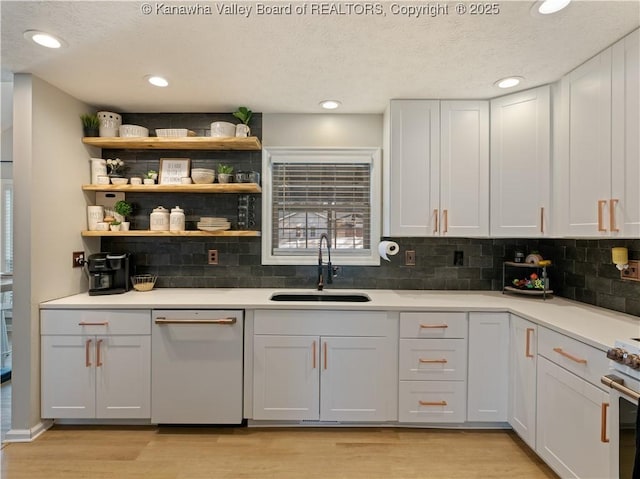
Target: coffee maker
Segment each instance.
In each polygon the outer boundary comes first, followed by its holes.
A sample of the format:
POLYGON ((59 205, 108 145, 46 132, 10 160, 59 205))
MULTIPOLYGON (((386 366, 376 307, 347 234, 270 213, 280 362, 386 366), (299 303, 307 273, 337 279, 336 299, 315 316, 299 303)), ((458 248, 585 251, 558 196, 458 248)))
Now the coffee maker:
POLYGON ((89 295, 99 295, 118 294, 123 293, 129 290, 129 280, 130 256, 128 253, 118 254, 103 252, 89 255, 87 265, 89 276, 89 295))

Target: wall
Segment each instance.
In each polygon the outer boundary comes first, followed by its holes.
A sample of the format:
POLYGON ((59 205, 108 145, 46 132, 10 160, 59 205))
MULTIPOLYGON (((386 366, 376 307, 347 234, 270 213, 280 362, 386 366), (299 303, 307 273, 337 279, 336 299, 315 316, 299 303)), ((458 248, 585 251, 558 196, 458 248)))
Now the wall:
POLYGON ((86 225, 86 202, 79 185, 87 181, 88 159, 96 151, 90 152, 81 142, 82 131, 79 115, 91 111, 90 107, 34 76, 27 74, 17 74, 14 78, 14 181, 15 209, 14 222, 15 238, 14 301, 12 430, 6 435, 9 440, 25 440, 38 433, 40 424, 39 323, 39 302, 78 293, 87 289, 87 281, 82 269, 71 269, 71 252, 76 251, 92 252, 99 250, 99 242, 93 239, 87 242, 83 241, 79 233, 86 225))

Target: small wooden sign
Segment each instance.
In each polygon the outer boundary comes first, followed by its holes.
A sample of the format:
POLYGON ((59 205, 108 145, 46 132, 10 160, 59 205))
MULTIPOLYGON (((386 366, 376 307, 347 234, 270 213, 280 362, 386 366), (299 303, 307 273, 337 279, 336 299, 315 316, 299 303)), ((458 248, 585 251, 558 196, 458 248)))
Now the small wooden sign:
POLYGON ((190 158, 160 158, 160 164, 159 179, 158 184, 173 185, 181 184, 181 179, 184 177, 190 177, 190 158))

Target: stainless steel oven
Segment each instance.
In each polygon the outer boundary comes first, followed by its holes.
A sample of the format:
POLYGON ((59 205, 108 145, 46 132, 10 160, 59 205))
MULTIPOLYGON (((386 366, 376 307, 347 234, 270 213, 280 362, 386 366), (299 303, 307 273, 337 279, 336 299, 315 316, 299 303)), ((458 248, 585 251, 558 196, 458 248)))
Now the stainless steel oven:
POLYGON ((640 340, 629 340, 627 341, 616 341, 615 348, 608 351, 607 356, 612 360, 610 374, 601 378, 601 382, 610 387, 609 402, 610 433, 611 471, 611 478, 636 479, 640 477, 640 464, 636 464, 637 446, 636 435, 640 434, 638 430, 638 407, 640 400, 640 340))

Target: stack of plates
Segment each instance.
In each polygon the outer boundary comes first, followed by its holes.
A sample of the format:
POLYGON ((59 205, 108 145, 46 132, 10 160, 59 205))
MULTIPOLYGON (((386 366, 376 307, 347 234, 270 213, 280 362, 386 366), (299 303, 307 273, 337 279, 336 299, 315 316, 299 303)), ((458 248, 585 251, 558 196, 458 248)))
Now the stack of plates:
POLYGON ((197 224, 197 229, 204 231, 221 231, 230 229, 231 224, 226 218, 206 217, 201 217, 199 222, 197 224))

